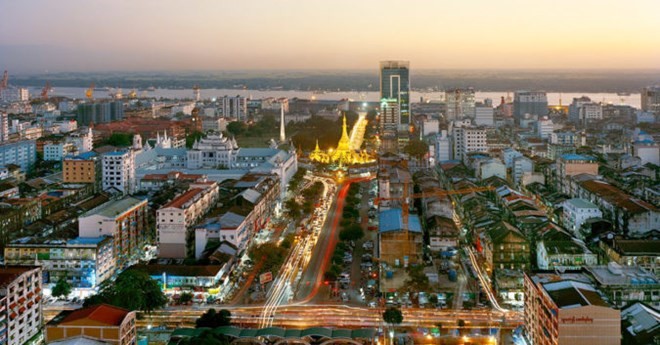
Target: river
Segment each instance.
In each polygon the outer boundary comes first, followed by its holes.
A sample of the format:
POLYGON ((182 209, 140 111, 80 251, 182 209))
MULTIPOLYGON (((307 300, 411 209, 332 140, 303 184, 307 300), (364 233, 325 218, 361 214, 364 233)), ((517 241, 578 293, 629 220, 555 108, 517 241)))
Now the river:
MULTIPOLYGON (((276 90, 253 90, 231 89, 201 89, 201 99, 208 99, 227 95, 232 96, 239 95, 256 99, 271 97, 278 97, 327 100, 337 100, 346 98, 358 101, 379 101, 379 92, 335 92, 315 93, 311 91, 276 90)), ((615 93, 562 93, 548 92, 547 97, 550 105, 558 105, 561 98, 561 104, 566 105, 570 104, 573 99, 584 95, 590 97, 592 101, 615 104, 624 104, 639 108, 641 104, 641 98, 639 93, 621 96, 615 93)), ((138 91, 139 97, 192 98, 193 94, 192 89, 156 89, 152 91, 138 91)), ((84 98, 86 89, 73 87, 57 87, 52 90, 50 96, 63 96, 73 98, 84 98)), ((481 92, 477 91, 475 97, 478 102, 488 98, 492 99, 494 104, 499 104, 500 98, 509 96, 513 99, 513 92, 481 92)), ((411 102, 419 102, 420 98, 435 100, 441 100, 445 98, 443 92, 427 92, 411 91, 411 102)), ((110 91, 95 90, 95 98, 107 98, 110 91)), ((30 88, 30 92, 33 97, 39 94, 40 90, 36 88, 30 88)), ((122 89, 125 96, 131 89, 122 89)))

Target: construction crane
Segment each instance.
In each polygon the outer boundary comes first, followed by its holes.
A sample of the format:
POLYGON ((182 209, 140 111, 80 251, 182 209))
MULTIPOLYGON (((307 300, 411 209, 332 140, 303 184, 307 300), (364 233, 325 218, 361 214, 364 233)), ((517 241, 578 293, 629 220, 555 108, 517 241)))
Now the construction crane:
POLYGON ((85 94, 87 99, 91 101, 92 99, 93 101, 93 96, 94 92, 95 84, 96 83, 92 82, 89 88, 86 90, 85 94))
POLYGON ((415 199, 432 197, 467 194, 495 190, 495 187, 489 186, 468 188, 456 190, 436 190, 428 192, 416 193, 406 196, 408 192, 408 183, 403 183, 403 197, 380 197, 375 199, 374 203, 379 204, 383 201, 402 201, 402 236, 399 240, 405 241, 403 246, 404 250, 404 257, 409 255, 411 252, 410 248, 409 225, 409 199, 415 199))
POLYGON ((44 100, 48 100, 48 96, 50 91, 51 91, 51 86, 48 80, 46 83, 44 87, 41 92, 41 98, 44 100))

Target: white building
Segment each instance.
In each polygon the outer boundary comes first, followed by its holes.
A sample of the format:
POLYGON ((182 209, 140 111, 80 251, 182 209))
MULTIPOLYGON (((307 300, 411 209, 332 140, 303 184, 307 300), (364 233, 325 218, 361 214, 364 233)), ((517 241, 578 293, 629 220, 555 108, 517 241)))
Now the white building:
POLYGON ((73 133, 66 137, 66 141, 71 143, 77 147, 77 150, 81 153, 85 153, 93 150, 93 131, 89 126, 87 129, 79 132, 73 133))
POLYGON ((545 116, 541 117, 537 120, 537 135, 543 139, 549 139, 552 134, 554 130, 554 126, 553 122, 549 117, 545 116))
POLYGON ((576 237, 581 237, 580 233, 580 229, 586 220, 593 218, 602 218, 602 213, 598 207, 594 204, 584 199, 574 198, 565 201, 562 203, 563 207, 563 211, 562 220, 565 228, 573 232, 576 237))
POLYGON ((223 118, 234 118, 238 121, 243 121, 247 120, 247 98, 239 96, 232 97, 224 96, 218 100, 223 118))
POLYGON ((422 134, 425 138, 425 136, 433 134, 438 133, 439 129, 439 121, 436 119, 428 119, 422 122, 422 134))
POLYGON ((479 172, 479 177, 482 179, 486 179, 493 176, 496 176, 506 180, 507 174, 507 170, 505 165, 498 159, 492 159, 481 164, 480 163, 479 172))
POLYGON ((533 173, 533 162, 531 159, 524 156, 514 158, 512 168, 512 178, 515 185, 519 185, 522 181, 523 176, 527 173, 528 174, 533 173))
POLYGON ((200 225, 195 228, 195 252, 196 258, 201 257, 206 246, 209 241, 214 240, 220 242, 227 241, 236 247, 238 252, 245 250, 249 240, 252 235, 250 230, 250 225, 246 221, 246 217, 230 212, 228 212, 217 218, 210 219, 204 224, 200 225))
POLYGON ((66 121, 61 121, 53 122, 53 125, 57 125, 60 129, 60 133, 67 133, 75 131, 78 129, 77 122, 76 120, 70 120, 66 121))
POLYGON ((599 103, 589 102, 587 103, 583 103, 579 109, 579 119, 582 123, 586 123, 597 120, 601 120, 603 118, 602 107, 599 103))
POLYGON ((453 159, 452 158, 452 145, 451 140, 448 135, 447 130, 442 130, 441 133, 436 136, 435 149, 436 158, 436 162, 441 162, 453 159))
POLYGON ((216 117, 212 117, 210 118, 204 118, 202 121, 202 129, 204 132, 213 131, 218 132, 222 132, 226 131, 227 123, 227 122, 225 118, 216 117))
POLYGON ((74 155, 75 156, 79 154, 77 147, 71 143, 61 142, 57 143, 51 143, 44 145, 44 161, 62 161, 63 157, 70 155, 74 155))
POLYGON ((586 146, 586 136, 582 132, 562 131, 553 131, 550 136, 550 144, 563 145, 582 146, 586 146))
POLYGON ((217 168, 222 167, 227 168, 231 167, 237 156, 239 151, 239 147, 235 139, 231 139, 224 137, 221 133, 210 135, 195 142, 192 149, 187 152, 187 168, 191 169, 210 168, 217 168))
POLYGON ((660 165, 660 146, 656 143, 651 140, 645 140, 643 141, 638 141, 634 142, 633 147, 633 154, 641 159, 641 165, 646 165, 644 164, 651 163, 656 165, 660 165))
POLYGON ((78 228, 79 236, 83 238, 90 238, 104 236, 113 236, 113 253, 117 269, 121 270, 135 263, 144 252, 143 247, 147 240, 148 230, 147 199, 141 200, 131 197, 124 197, 117 200, 111 200, 88 211, 78 218, 78 228))
POLYGON ((131 149, 126 151, 118 151, 107 153, 102 157, 102 190, 111 192, 116 191, 125 194, 130 194, 134 193, 136 188, 135 173, 135 160, 134 153, 131 149))
POLYGON ((482 103, 478 103, 475 107, 475 116, 474 121, 477 126, 490 126, 490 127, 494 126, 494 107, 485 105, 482 103))
POLYGON ((8 141, 9 137, 9 129, 8 116, 5 112, 0 112, 0 142, 8 141))
POLYGON ((190 185, 190 189, 184 193, 178 196, 158 210, 156 216, 158 236, 159 252, 159 257, 168 258, 183 258, 187 257, 186 244, 190 229, 194 224, 214 206, 217 200, 219 191, 217 183, 213 182, 206 183, 195 183, 190 185))
POLYGON ((455 121, 452 129, 453 143, 453 149, 454 159, 463 160, 467 157, 466 155, 471 152, 485 152, 488 150, 486 134, 486 130, 480 127, 476 127, 465 121, 455 121))
POLYGON ((475 117, 475 91, 471 87, 466 89, 451 89, 445 91, 445 99, 447 110, 446 117, 447 121, 459 120, 466 117, 473 118, 475 117))
POLYGON ((268 97, 261 100, 261 109, 266 110, 280 112, 283 107, 286 114, 289 112, 289 102, 288 98, 278 98, 276 99, 272 97, 268 97))
POLYGON ((522 157, 523 155, 522 153, 514 149, 509 147, 510 148, 505 148, 502 152, 502 158, 506 167, 508 168, 512 168, 513 167, 514 159, 518 157, 522 157))
POLYGON ((170 115, 173 116, 177 115, 177 114, 181 113, 185 115, 191 115, 194 108, 195 108, 195 104, 194 102, 192 103, 186 103, 173 106, 171 109, 170 115))
POLYGON ((17 345, 26 344, 29 340, 40 332, 43 322, 42 299, 43 295, 42 288, 42 271, 40 267, 34 266, 3 266, 0 270, 0 319, 0 344, 17 345))

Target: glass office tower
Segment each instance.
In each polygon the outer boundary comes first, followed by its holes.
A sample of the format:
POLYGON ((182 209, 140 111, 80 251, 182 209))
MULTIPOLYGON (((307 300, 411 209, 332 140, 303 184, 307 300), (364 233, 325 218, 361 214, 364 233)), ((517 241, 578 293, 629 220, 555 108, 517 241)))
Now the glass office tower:
POLYGON ((382 61, 380 64, 380 99, 397 99, 399 104, 399 109, 400 113, 398 126, 401 127, 403 124, 406 128, 410 121, 410 82, 409 75, 410 65, 408 61, 382 61))

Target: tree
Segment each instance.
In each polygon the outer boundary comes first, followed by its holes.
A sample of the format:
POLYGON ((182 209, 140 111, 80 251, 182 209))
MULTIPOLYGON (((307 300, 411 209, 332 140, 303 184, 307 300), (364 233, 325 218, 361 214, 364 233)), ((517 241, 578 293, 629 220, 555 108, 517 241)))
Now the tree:
POLYGON ((387 323, 391 325, 395 325, 400 324, 403 322, 403 315, 401 311, 397 308, 393 307, 388 307, 383 314, 383 320, 387 323))
POLYGON ((246 125, 243 122, 239 121, 235 121, 230 123, 228 123, 226 128, 229 133, 236 136, 240 135, 244 133, 246 129, 246 125))
POLYGON ((204 137, 204 135, 203 133, 198 131, 195 131, 186 136, 186 148, 191 149, 194 143, 198 140, 204 137))
POLYGON ((216 334, 209 330, 203 330, 199 335, 187 338, 183 338, 178 343, 178 345, 227 345, 231 344, 231 340, 227 335, 216 334))
POLYGON ((362 228, 359 224, 354 223, 348 226, 341 230, 339 236, 340 240, 345 241, 356 241, 364 237, 364 232, 362 228))
POLYGON ((133 134, 127 133, 113 133, 108 139, 106 143, 109 145, 123 147, 127 147, 132 145, 132 140, 133 134))
POLYGON ((68 296, 71 292, 72 288, 70 284, 67 282, 66 277, 61 277, 56 283, 52 290, 52 296, 55 297, 64 297, 68 296))
POLYGON ((121 272, 113 283, 106 283, 102 284, 100 292, 96 295, 91 296, 85 300, 84 306, 88 306, 101 303, 106 303, 126 309, 131 310, 140 310, 149 313, 154 310, 161 308, 167 304, 167 298, 163 293, 158 283, 149 276, 146 272, 132 269, 121 272))
POLYGON ((182 304, 186 304, 192 301, 193 299, 193 294, 189 292, 185 292, 181 294, 179 298, 179 303, 182 304))
POLYGON ((203 327, 214 328, 222 326, 227 326, 231 325, 231 314, 229 310, 223 309, 216 311, 215 309, 211 308, 199 318, 196 321, 196 327, 199 328, 203 327))
POLYGON ((428 153, 429 145, 425 142, 421 140, 417 139, 412 139, 408 143, 404 148, 404 152, 413 157, 420 159, 424 157, 428 153))
POLYGON ((466 323, 463 319, 459 319, 457 322, 457 326, 459 327, 459 332, 463 333, 463 328, 465 327, 466 323))

